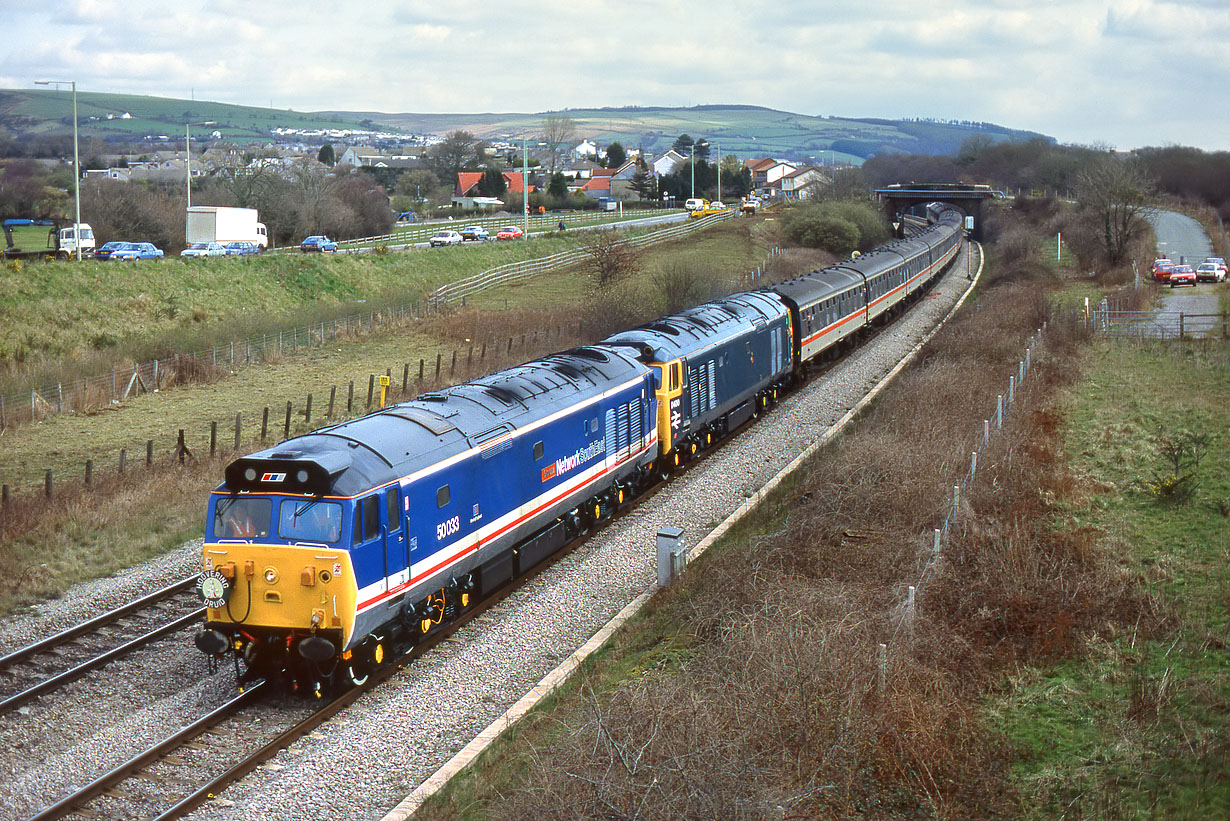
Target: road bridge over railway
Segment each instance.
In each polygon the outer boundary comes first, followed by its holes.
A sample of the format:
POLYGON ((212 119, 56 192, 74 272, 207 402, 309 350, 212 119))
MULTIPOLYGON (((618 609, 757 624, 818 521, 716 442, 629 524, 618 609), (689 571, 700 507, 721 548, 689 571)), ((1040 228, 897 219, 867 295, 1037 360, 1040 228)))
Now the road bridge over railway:
POLYGON ((1003 198, 1003 192, 995 190, 985 185, 970 185, 939 183, 911 183, 893 185, 875 191, 879 201, 884 204, 889 220, 894 223, 900 222, 900 216, 914 206, 935 202, 944 202, 959 208, 966 214, 974 217, 973 238, 981 238, 982 208, 983 201, 1003 198))

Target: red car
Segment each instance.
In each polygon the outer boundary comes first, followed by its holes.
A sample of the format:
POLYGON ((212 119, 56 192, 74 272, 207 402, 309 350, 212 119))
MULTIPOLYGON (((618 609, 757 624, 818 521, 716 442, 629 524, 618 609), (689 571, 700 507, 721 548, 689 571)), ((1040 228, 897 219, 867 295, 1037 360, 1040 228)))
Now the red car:
POLYGON ((515 226, 508 226, 498 232, 496 236, 496 240, 508 240, 519 239, 523 237, 523 230, 515 226))
POLYGON ((1195 287, 1196 283, 1196 273, 1192 266, 1188 265, 1175 265, 1171 270, 1169 274, 1168 281, 1171 288, 1181 285, 1190 285, 1195 287))
POLYGON ((1164 258, 1159 258, 1153 263, 1152 274, 1155 281, 1162 282, 1167 281, 1170 270, 1174 267, 1174 263, 1170 259, 1164 258))

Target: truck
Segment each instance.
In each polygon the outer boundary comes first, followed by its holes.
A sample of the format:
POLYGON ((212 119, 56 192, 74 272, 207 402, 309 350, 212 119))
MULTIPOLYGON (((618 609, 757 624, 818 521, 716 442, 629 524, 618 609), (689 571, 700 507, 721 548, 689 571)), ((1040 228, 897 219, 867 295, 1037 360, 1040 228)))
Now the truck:
POLYGON ((186 240, 188 244, 216 242, 224 244, 235 241, 245 241, 254 242, 263 252, 268 246, 266 226, 258 221, 257 209, 226 207, 202 206, 192 206, 187 209, 186 228, 186 240))
POLYGON ((64 220, 7 219, 2 222, 6 245, 4 252, 4 259, 52 259, 67 260, 77 255, 79 243, 82 258, 90 257, 96 245, 91 226, 85 223, 75 223, 64 220), (50 225, 45 248, 21 248, 14 243, 13 232, 14 226, 50 225))

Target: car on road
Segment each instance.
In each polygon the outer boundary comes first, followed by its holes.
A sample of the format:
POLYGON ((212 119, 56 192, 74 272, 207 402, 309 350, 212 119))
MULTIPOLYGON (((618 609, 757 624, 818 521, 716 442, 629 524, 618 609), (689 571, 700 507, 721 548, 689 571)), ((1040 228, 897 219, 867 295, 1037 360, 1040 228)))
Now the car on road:
POLYGON ((1221 282, 1225 280, 1226 276, 1225 268, 1219 266, 1215 263, 1206 261, 1196 266, 1195 273, 1196 282, 1221 282))
POLYGON ((238 240, 227 243, 224 247, 225 255, 230 256, 247 256, 259 254, 261 249, 255 242, 243 240, 238 240))
POLYGON ((1159 258, 1155 260, 1152 269, 1152 275, 1155 281, 1162 282, 1167 281, 1168 275, 1174 264, 1169 258, 1159 258))
POLYGON ((94 250, 93 255, 94 259, 99 260, 106 260, 110 258, 112 253, 126 243, 116 241, 112 241, 104 244, 94 250))
POLYGON ((458 231, 446 229, 439 231, 429 239, 429 246, 433 247, 450 246, 460 245, 464 239, 458 231))
POLYGON ((1224 275, 1228 272, 1227 264, 1223 258, 1217 257, 1209 257, 1204 260, 1205 263, 1212 263, 1218 267, 1224 275))
POLYGON ((181 252, 181 258, 192 258, 214 256, 224 256, 226 252, 224 247, 221 243, 215 242, 200 242, 192 244, 181 252))
POLYGON ((507 226, 498 232, 496 236, 496 240, 513 240, 523 238, 523 233, 522 229, 516 226, 507 226))
POLYGON ((1196 273, 1192 266, 1188 265, 1175 265, 1169 273, 1168 280, 1171 289, 1180 285, 1196 285, 1196 273))
POLYGON ((108 259, 122 261, 145 260, 163 260, 164 252, 151 243, 145 242, 129 243, 121 243, 120 247, 113 251, 108 259))
POLYGON ((485 241, 489 239, 489 232, 484 228, 480 226, 469 226, 462 229, 459 233, 463 241, 485 241))
POLYGON ((322 235, 314 235, 306 238, 300 244, 301 252, 306 253, 317 252, 321 253, 326 252, 332 252, 336 253, 338 250, 338 243, 322 235))

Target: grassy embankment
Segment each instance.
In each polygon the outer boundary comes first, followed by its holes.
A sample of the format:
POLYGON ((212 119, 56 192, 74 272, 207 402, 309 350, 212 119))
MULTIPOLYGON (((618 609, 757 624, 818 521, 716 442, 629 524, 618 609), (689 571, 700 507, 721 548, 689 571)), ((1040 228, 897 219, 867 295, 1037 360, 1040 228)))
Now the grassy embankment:
MULTIPOLYGON (((286 401, 294 402, 294 431, 305 431, 303 409, 308 393, 314 396, 313 426, 322 423, 331 386, 338 387, 338 416, 343 409, 349 381, 356 382, 356 411, 365 403, 368 376, 391 369, 398 389, 404 364, 434 359, 443 351, 447 370, 453 349, 462 353, 457 380, 598 337, 604 318, 590 308, 586 276, 574 270, 483 293, 466 311, 305 351, 224 376, 218 382, 190 384, 139 397, 98 413, 59 416, 7 431, 0 443, 0 481, 30 487, 50 467, 56 472, 59 504, 45 517, 41 505, 13 504, 0 528, 0 610, 155 556, 200 533, 204 494, 221 478, 236 412, 244 416, 247 441, 240 450, 253 450, 263 407, 271 407, 270 442, 280 439, 286 401), (200 459, 184 468, 166 469, 166 455, 179 428, 187 429, 189 445, 200 459), (467 341, 494 340, 487 358, 466 369, 467 341), (159 467, 151 477, 143 468, 145 440, 158 440, 159 467), (216 420, 223 453, 215 460, 206 459, 209 423, 216 420), (79 496, 84 460, 95 460, 95 485, 85 497, 79 496), (507 338, 550 328, 552 334, 518 343, 507 353, 507 338), (120 448, 128 448, 129 469, 123 482, 115 477, 120 448), (555 328, 580 322, 574 333, 556 337, 555 328)), ((173 262, 138 268, 123 265, 124 285, 104 281, 110 262, 78 270, 90 286, 73 295, 65 282, 56 284, 71 310, 86 310, 95 299, 123 304, 139 273, 147 272, 157 279, 146 291, 148 299, 172 299, 207 308, 220 330, 242 327, 242 320, 226 321, 226 312, 259 305, 288 324, 303 324, 302 310, 313 310, 312 282, 323 279, 321 303, 331 303, 330 282, 345 294, 392 291, 397 277, 412 278, 422 288, 506 261, 489 255, 514 252, 510 246, 443 250, 438 253, 374 258, 303 258, 207 261, 200 268, 173 262), (191 282, 202 270, 208 273, 213 302, 190 291, 191 282), (440 261, 428 274, 414 264, 440 261)), ((621 301, 652 317, 659 297, 653 283, 663 270, 681 267, 721 286, 761 262, 776 240, 772 222, 742 219, 670 244, 650 247, 642 256, 643 272, 631 279, 621 301)), ((159 328, 173 334, 184 322, 164 319, 145 329, 151 344, 159 328)), ((41 309, 10 306, 35 332, 41 309)), ((62 266, 26 266, 44 277, 62 266)), ((104 328, 120 327, 107 317, 99 316, 104 328)), ((80 339, 89 332, 74 325, 80 339)))
POLYGON ((1000 260, 972 309, 965 312, 850 432, 654 602, 565 688, 487 754, 423 814, 429 818, 558 818, 588 815, 799 817, 1158 817, 1227 817, 1226 513, 1230 503, 1226 342, 1148 346, 1084 345, 1080 329, 1052 328, 1021 407, 982 466, 957 538, 946 548, 942 572, 924 585, 912 633, 893 644, 891 614, 916 576, 929 533, 1000 385, 994 375, 1014 367, 1020 337, 1041 320, 1038 284, 1005 284, 1015 273, 1000 260), (1185 504, 1164 504, 1144 486, 1159 471, 1159 425, 1208 434, 1196 495, 1185 504), (892 643, 888 695, 875 691, 876 642, 892 643))

